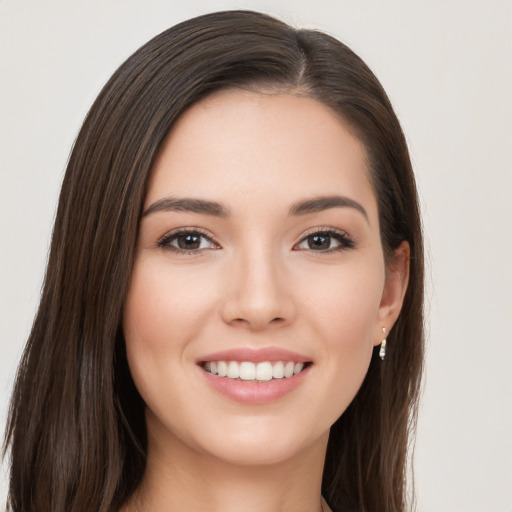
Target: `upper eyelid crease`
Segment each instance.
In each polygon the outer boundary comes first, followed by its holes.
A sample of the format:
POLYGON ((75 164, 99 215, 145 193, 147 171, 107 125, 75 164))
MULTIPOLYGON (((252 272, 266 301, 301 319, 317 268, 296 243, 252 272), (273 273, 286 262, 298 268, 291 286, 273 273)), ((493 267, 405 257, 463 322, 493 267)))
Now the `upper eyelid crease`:
POLYGON ((302 234, 302 237, 307 237, 313 234, 320 233, 335 234, 342 235, 348 237, 349 237, 349 235, 345 230, 337 228, 326 226, 323 226, 319 227, 314 227, 307 230, 302 234))
MULTIPOLYGON (((231 215, 229 208, 218 202, 194 198, 165 197, 154 202, 143 212, 142 217, 146 217, 152 213, 159 211, 166 211, 191 212, 225 218, 231 215)), ((320 212, 329 209, 337 207, 347 207, 352 208, 360 212, 369 224, 369 218, 367 213, 363 206, 358 202, 346 196, 332 195, 334 196, 325 196, 299 201, 293 204, 289 211, 288 215, 293 216, 303 215, 320 212)))

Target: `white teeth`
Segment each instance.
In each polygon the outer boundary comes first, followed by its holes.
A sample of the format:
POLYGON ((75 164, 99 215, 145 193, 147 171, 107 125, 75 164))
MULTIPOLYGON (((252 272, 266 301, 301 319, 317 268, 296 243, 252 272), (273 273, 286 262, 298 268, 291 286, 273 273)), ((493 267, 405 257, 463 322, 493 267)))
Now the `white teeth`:
POLYGON ((304 366, 304 364, 302 363, 296 363, 294 367, 294 375, 295 375, 301 372, 304 366))
POLYGON ((284 366, 283 362, 279 361, 273 365, 272 372, 272 374, 273 378, 278 379, 284 378, 284 366))
POLYGON ((294 372, 295 364, 294 362, 287 362, 284 367, 284 377, 288 378, 292 376, 294 372))
POLYGON ((227 375, 227 363, 224 361, 219 361, 217 364, 217 374, 222 377, 228 376, 227 375))
POLYGON ((272 364, 269 362, 262 362, 257 364, 256 371, 256 379, 262 381, 267 381, 272 380, 272 375, 273 371, 272 364))
POLYGON ((240 378, 243 380, 254 380, 256 377, 256 367, 254 363, 250 362, 241 362, 239 366, 240 366, 240 378))
POLYGON ((275 379, 289 378, 300 373, 304 368, 304 364, 291 361, 285 362, 281 361, 275 362, 265 362, 255 363, 248 361, 239 362, 235 361, 208 361, 203 366, 206 371, 214 375, 248 381, 268 381, 275 379))
POLYGON ((234 361, 230 361, 228 364, 227 373, 227 377, 235 379, 240 377, 240 370, 238 362, 234 361))

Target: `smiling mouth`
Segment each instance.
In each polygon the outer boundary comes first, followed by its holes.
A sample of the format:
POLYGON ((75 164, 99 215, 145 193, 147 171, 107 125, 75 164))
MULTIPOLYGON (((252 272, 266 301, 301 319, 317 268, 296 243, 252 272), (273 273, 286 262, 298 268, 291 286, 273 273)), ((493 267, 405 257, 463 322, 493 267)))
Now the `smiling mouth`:
POLYGON ((256 363, 248 361, 207 361, 200 365, 206 372, 217 376, 240 381, 259 382, 268 382, 273 380, 277 380, 290 378, 300 373, 313 363, 309 362, 304 363, 291 361, 261 362, 256 363))

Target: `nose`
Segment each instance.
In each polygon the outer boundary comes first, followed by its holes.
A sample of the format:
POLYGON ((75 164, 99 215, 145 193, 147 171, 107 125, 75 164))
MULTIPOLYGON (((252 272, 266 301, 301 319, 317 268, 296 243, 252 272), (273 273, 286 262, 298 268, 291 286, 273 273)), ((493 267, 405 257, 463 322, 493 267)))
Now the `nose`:
POLYGON ((255 331, 287 325, 292 322, 295 314, 295 307, 291 291, 291 283, 286 278, 286 273, 279 263, 279 258, 270 251, 258 251, 238 257, 229 272, 229 281, 222 308, 223 320, 228 324, 255 331))

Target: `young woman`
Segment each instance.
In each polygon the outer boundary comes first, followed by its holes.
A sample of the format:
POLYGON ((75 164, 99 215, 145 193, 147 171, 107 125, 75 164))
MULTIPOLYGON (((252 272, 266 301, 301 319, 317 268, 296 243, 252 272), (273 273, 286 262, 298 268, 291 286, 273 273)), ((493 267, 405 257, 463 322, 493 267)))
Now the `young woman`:
POLYGON ((99 95, 87 117, 73 149, 62 188, 40 307, 19 369, 6 438, 11 458, 9 504, 11 511, 80 512, 206 510, 232 512, 404 511, 406 507, 406 456, 411 430, 414 426, 422 363, 423 254, 420 222, 413 174, 403 134, 386 94, 367 66, 346 46, 323 33, 294 29, 267 15, 234 10, 206 15, 178 24, 143 46, 118 69, 99 95))

